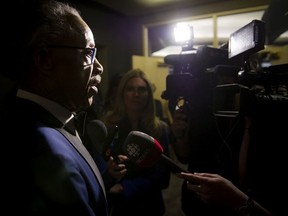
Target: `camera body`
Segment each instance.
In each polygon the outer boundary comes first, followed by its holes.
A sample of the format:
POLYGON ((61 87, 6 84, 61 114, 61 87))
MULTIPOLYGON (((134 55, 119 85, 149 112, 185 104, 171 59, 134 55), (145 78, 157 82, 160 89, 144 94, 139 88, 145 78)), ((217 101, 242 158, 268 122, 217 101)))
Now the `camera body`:
POLYGON ((178 55, 169 55, 164 58, 165 63, 172 66, 171 72, 166 79, 166 89, 162 94, 162 98, 169 101, 169 109, 172 114, 180 99, 186 101, 184 104, 189 105, 188 110, 207 109, 212 111, 215 116, 234 117, 242 113, 251 115, 255 111, 256 107, 274 103, 287 103, 287 95, 288 73, 288 64, 282 65, 272 66, 265 68, 253 68, 251 62, 253 55, 264 48, 265 42, 265 23, 258 20, 254 20, 230 35, 227 48, 213 48, 206 46, 201 46, 196 50, 188 52, 184 52, 178 55), (281 94, 279 90, 274 88, 282 88, 281 94), (262 86, 261 90, 257 89, 258 86, 262 86))
MULTIPOLYGON (((216 85, 218 76, 214 71, 213 67, 219 64, 228 65, 233 65, 238 64, 233 60, 228 59, 228 54, 227 49, 221 49, 204 46, 200 46, 197 50, 192 52, 186 51, 178 55, 169 55, 164 58, 165 63, 171 65, 171 73, 166 78, 166 90, 162 94, 162 98, 168 100, 170 113, 171 111, 172 113, 179 100, 185 100, 187 105, 188 104, 194 108, 211 106, 211 96, 216 85)), ((229 76, 232 75, 229 70, 229 76)))

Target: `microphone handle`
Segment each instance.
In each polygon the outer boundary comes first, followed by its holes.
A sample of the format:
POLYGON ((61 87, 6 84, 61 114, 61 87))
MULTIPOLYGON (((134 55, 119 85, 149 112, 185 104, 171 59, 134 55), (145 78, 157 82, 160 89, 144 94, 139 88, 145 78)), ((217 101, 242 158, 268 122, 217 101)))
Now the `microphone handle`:
POLYGON ((170 158, 164 154, 162 152, 160 159, 159 157, 159 162, 164 164, 169 167, 169 168, 172 173, 177 173, 184 172, 188 173, 186 172, 189 172, 180 166, 174 161, 170 158))
POLYGON ((118 133, 119 129, 117 125, 115 125, 113 129, 112 134, 108 140, 108 144, 110 152, 110 156, 112 156, 115 161, 118 162, 119 162, 119 160, 118 156, 115 151, 116 147, 117 149, 119 144, 118 141, 118 133))
MULTIPOLYGON (((189 172, 190 171, 186 170, 180 166, 174 161, 173 160, 162 153, 160 159, 159 158, 160 163, 162 163, 168 166, 171 172, 175 174, 178 173, 182 172, 189 173, 189 172)), ((196 183, 192 181, 189 181, 190 184, 200 185, 198 184, 200 183, 196 183)))

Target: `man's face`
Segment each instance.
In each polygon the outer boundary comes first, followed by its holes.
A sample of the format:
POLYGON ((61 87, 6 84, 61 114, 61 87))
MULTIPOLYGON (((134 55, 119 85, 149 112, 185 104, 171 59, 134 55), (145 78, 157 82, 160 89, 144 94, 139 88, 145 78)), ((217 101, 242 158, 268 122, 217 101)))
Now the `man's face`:
POLYGON ((93 95, 97 94, 98 90, 97 88, 101 81, 101 76, 99 75, 103 72, 103 68, 96 58, 93 61, 93 55, 95 44, 93 35, 89 27, 85 24, 85 30, 82 35, 65 40, 63 43, 55 45, 55 47, 51 46, 53 65, 53 76, 51 76, 51 92, 53 92, 53 99, 60 103, 71 111, 78 111, 81 109, 89 107, 93 101, 93 95))

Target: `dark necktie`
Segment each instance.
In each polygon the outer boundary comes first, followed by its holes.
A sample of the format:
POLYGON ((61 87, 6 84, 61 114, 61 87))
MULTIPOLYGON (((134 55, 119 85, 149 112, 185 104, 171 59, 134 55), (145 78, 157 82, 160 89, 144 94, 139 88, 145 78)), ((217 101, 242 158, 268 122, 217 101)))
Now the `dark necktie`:
POLYGON ((76 132, 75 121, 73 117, 71 120, 67 122, 64 126, 64 129, 68 131, 70 133, 75 136, 77 134, 76 132))

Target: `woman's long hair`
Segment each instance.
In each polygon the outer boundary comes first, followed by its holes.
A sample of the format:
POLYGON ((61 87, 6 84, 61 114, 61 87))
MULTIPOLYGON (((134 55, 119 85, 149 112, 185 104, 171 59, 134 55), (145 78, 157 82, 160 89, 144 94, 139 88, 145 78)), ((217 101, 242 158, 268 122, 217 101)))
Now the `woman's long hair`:
POLYGON ((145 81, 147 86, 148 96, 148 100, 146 105, 144 108, 140 118, 140 124, 141 128, 145 128, 145 129, 151 136, 155 137, 159 137, 161 134, 161 127, 159 118, 156 115, 154 100, 152 86, 146 75, 142 70, 138 69, 133 69, 124 74, 119 84, 114 104, 112 110, 107 112, 105 116, 103 117, 103 121, 108 125, 117 125, 121 121, 127 117, 127 113, 125 108, 124 99, 124 92, 128 81, 133 78, 138 77, 145 81))

